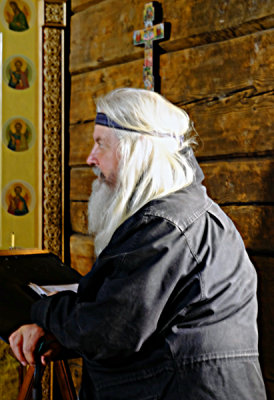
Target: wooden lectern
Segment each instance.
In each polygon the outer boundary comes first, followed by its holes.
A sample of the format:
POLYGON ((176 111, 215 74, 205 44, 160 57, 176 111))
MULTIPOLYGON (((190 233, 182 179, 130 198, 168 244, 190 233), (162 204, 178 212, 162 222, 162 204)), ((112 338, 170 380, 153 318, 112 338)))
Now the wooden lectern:
MULTIPOLYGON (((53 285, 75 283, 79 282, 81 275, 76 271, 62 263, 58 257, 46 251, 38 250, 22 250, 15 249, 11 250, 0 250, 0 289, 1 293, 0 306, 0 336, 6 343, 10 334, 21 325, 31 322, 30 317, 30 309, 33 302, 40 298, 39 296, 28 287, 29 281, 41 285, 53 285)), ((55 377, 56 383, 51 389, 51 400, 55 400, 54 395, 54 390, 58 391, 58 400, 76 400, 77 398, 69 367, 66 359, 63 359, 50 362, 50 367, 52 378, 55 377)), ((45 368, 37 361, 36 367, 29 366, 22 383, 17 400, 41 400, 41 379, 45 368)))

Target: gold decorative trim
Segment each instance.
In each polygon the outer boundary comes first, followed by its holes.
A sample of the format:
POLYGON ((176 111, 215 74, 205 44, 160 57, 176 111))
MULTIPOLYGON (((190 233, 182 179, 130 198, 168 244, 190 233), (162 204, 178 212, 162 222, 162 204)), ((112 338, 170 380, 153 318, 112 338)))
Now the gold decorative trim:
POLYGON ((65 20, 66 16, 65 9, 65 4, 63 3, 58 3, 46 2, 45 5, 45 24, 56 24, 61 26, 65 26, 65 20))
POLYGON ((44 199, 43 203, 44 213, 44 238, 43 243, 45 248, 60 256, 61 252, 62 222, 61 218, 62 214, 62 143, 62 86, 61 58, 62 48, 62 32, 58 29, 44 28, 44 68, 43 72, 44 84, 44 102, 43 107, 44 121, 43 125, 44 135, 43 154, 44 160, 43 164, 44 168, 43 176, 44 182, 44 199))
POLYGON ((63 86, 64 82, 64 29, 49 24, 60 23, 64 19, 66 2, 59 3, 45 2, 45 14, 44 18, 45 24, 43 28, 43 61, 42 59, 43 70, 43 174, 43 248, 47 249, 64 260, 64 98, 63 94, 64 90, 63 86))

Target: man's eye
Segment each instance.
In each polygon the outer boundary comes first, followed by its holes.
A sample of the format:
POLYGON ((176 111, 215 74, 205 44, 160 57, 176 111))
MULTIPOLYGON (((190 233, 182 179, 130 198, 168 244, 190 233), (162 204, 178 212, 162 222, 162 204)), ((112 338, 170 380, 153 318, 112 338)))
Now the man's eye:
POLYGON ((97 144, 99 148, 102 148, 103 146, 103 142, 99 141, 97 141, 97 144))

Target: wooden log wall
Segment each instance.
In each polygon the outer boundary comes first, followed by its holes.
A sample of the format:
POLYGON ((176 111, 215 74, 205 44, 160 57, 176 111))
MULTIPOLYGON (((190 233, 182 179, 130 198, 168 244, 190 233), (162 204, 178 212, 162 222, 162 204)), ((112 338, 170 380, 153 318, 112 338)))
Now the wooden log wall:
MULTIPOLYGON (((258 272, 259 319, 261 359, 269 399, 274 398, 274 328, 273 324, 274 310, 273 292, 274 284, 273 176, 273 136, 274 52, 274 0, 162 0, 163 20, 171 24, 170 40, 161 43, 162 52, 160 59, 161 93, 177 105, 185 109, 194 121, 199 135, 198 159, 205 173, 205 184, 211 197, 218 202, 235 223, 242 235, 251 258, 258 272)), ((71 229, 70 244, 71 264, 84 274, 91 268, 94 258, 92 241, 87 232, 87 203, 90 193, 93 174, 84 162, 92 145, 92 134, 95 115, 94 99, 117 87, 142 87, 143 48, 133 46, 132 38, 134 30, 143 28, 143 18, 144 0, 71 0, 72 13, 71 26, 70 68, 71 76, 70 129, 69 139, 70 147, 69 161, 70 179, 70 213, 71 229)))

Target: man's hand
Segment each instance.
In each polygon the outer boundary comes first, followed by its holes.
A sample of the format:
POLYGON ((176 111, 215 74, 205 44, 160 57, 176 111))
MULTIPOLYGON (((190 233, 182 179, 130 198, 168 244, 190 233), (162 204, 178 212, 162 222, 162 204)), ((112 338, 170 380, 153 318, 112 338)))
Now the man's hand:
POLYGON ((43 365, 46 365, 48 359, 49 359, 60 351, 61 346, 57 341, 54 336, 50 334, 46 334, 42 328, 35 324, 30 324, 26 325, 23 325, 10 335, 9 340, 10 345, 12 350, 14 354, 21 364, 25 366, 28 364, 35 365, 35 351, 38 343, 41 338, 45 337, 50 344, 50 346, 47 350, 41 357, 41 361, 43 365))
POLYGON ((42 328, 35 324, 31 324, 27 325, 23 325, 18 329, 10 335, 9 340, 10 345, 13 352, 16 357, 21 363, 21 364, 25 366, 28 364, 35 365, 35 355, 34 353, 39 339, 45 336, 45 332, 42 328))

